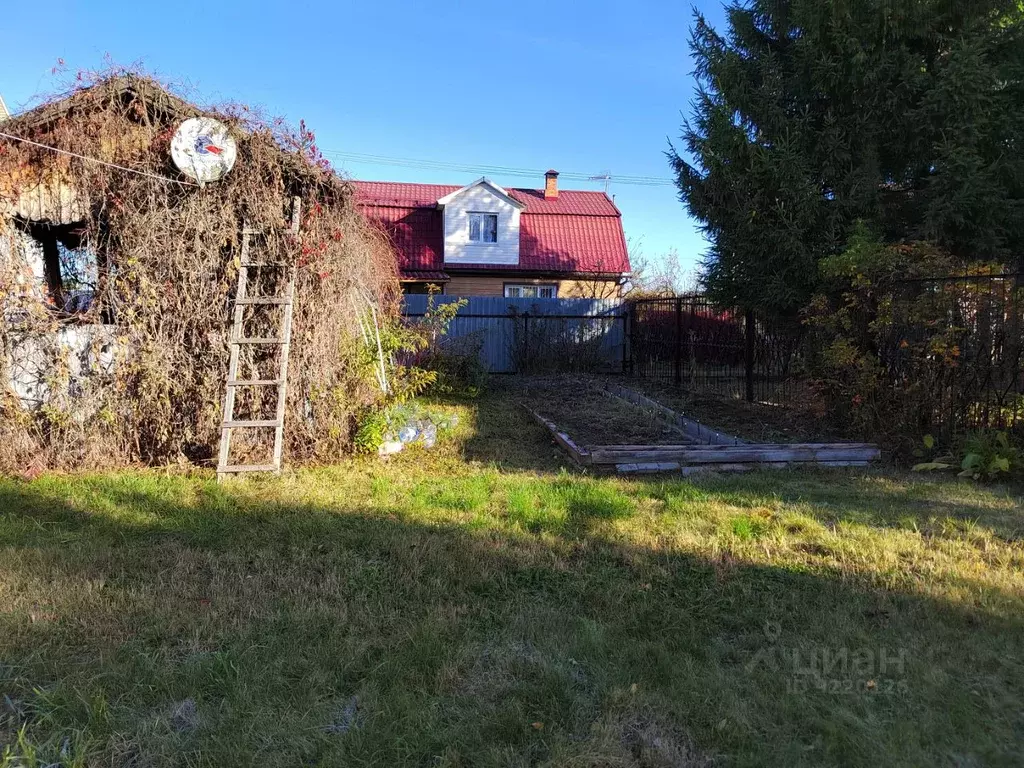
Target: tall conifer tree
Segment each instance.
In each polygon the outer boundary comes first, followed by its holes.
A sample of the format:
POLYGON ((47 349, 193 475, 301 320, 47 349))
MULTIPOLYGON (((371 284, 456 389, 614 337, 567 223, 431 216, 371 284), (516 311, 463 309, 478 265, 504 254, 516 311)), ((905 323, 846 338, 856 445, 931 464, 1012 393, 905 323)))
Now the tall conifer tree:
POLYGON ((729 6, 726 31, 719 33, 698 13, 690 40, 700 87, 679 146, 668 153, 682 198, 712 243, 705 265, 709 289, 719 300, 787 314, 800 309, 818 284, 817 260, 841 250, 857 220, 864 220, 887 241, 931 239, 964 260, 995 260, 1024 265, 1024 5, 1020 0, 751 0, 729 6))

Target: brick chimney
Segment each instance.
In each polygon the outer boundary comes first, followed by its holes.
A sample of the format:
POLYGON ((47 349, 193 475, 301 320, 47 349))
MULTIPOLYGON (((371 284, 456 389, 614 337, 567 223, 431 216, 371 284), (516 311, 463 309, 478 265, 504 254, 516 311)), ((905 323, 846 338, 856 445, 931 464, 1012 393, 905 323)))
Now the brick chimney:
POLYGON ((544 199, 554 199, 558 197, 558 185, 557 180, 559 173, 554 170, 548 170, 545 174, 545 180, 544 199))

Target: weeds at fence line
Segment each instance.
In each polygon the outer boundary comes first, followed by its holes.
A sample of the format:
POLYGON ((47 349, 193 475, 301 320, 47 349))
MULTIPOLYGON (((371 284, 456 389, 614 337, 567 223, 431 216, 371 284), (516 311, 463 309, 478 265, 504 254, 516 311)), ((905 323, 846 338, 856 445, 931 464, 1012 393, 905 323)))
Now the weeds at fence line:
POLYGON ((608 348, 605 338, 606 323, 622 321, 617 317, 563 317, 525 312, 512 314, 511 358, 516 372, 527 374, 565 373, 569 372, 592 373, 621 370, 621 357, 608 348))
POLYGON ((1000 265, 976 265, 965 268, 940 249, 924 242, 887 246, 865 239, 825 266, 833 280, 842 287, 833 297, 819 296, 809 309, 807 320, 811 333, 808 363, 834 419, 857 425, 861 431, 898 437, 912 450, 927 433, 948 447, 979 428, 1018 431, 1024 428, 1024 293, 1021 275, 1007 274, 1000 265))

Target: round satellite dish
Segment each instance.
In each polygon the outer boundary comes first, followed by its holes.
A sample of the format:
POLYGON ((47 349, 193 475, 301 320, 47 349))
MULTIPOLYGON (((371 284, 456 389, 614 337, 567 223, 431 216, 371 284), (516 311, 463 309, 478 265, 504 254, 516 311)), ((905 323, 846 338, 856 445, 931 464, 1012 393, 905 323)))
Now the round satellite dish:
POLYGON ((237 152, 236 142, 229 134, 227 126, 215 119, 206 117, 186 119, 177 130, 171 142, 171 156, 176 166, 186 175, 202 184, 218 180, 228 173, 235 163, 237 152))

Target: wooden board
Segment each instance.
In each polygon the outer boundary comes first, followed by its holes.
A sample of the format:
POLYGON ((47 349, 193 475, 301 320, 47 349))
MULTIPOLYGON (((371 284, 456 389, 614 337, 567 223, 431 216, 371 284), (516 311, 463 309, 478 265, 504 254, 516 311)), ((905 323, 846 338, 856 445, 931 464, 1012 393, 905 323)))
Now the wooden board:
POLYGON ((586 465, 591 463, 591 456, 589 451, 584 448, 579 447, 568 434, 561 430, 552 422, 534 411, 524 404, 523 406, 538 422, 546 427, 551 433, 556 442, 578 463, 582 465, 586 465))
POLYGON ((748 442, 737 437, 711 429, 678 413, 656 401, 630 389, 611 382, 606 382, 604 386, 605 393, 631 403, 646 413, 650 413, 677 429, 687 437, 699 443, 711 445, 742 445, 748 442))
POLYGON ((610 447, 590 450, 590 462, 596 464, 646 463, 655 462, 677 462, 681 464, 719 464, 758 462, 872 461, 879 458, 880 452, 877 446, 862 444, 820 444, 764 445, 751 444, 743 446, 694 446, 686 448, 673 448, 651 447, 641 450, 621 450, 610 447))
POLYGON ((620 464, 615 465, 615 469, 618 473, 627 474, 647 474, 671 472, 678 472, 685 476, 709 472, 745 472, 763 469, 784 469, 805 466, 828 467, 867 467, 871 463, 867 461, 824 461, 811 464, 806 462, 772 462, 738 463, 691 465, 684 466, 676 462, 647 462, 620 464))

